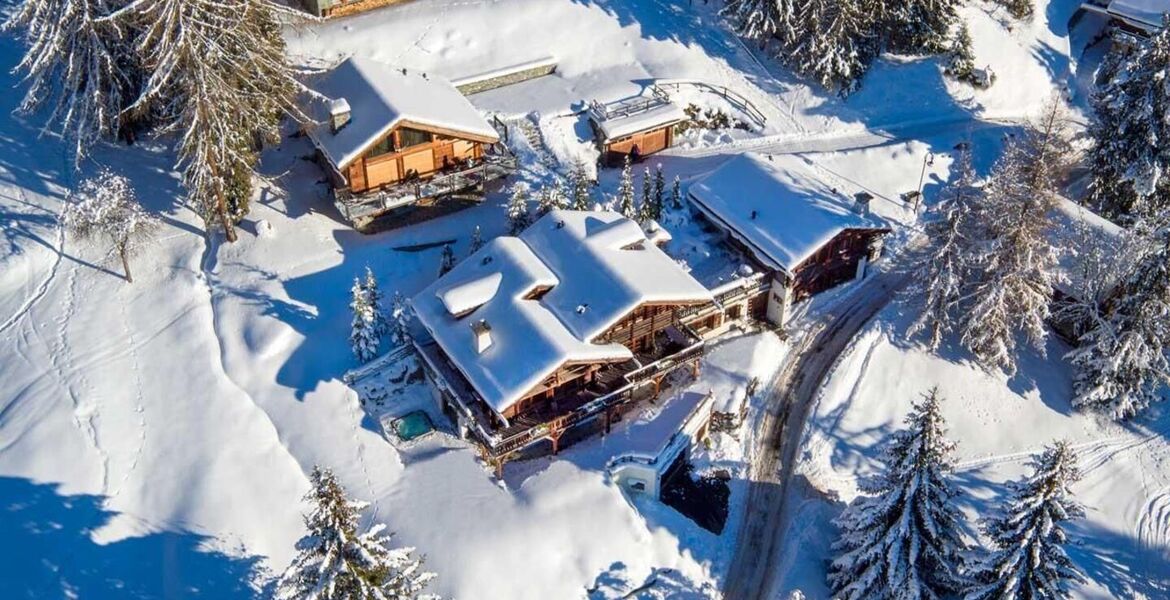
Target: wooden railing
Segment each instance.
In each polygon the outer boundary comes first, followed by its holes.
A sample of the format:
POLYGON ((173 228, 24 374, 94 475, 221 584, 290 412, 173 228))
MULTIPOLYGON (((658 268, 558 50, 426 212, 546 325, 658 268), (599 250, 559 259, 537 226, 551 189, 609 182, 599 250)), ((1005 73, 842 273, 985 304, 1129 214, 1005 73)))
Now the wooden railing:
POLYGON ((724 85, 718 85, 696 80, 670 79, 658 79, 652 87, 668 88, 672 87, 677 91, 683 86, 697 87, 718 95, 722 97, 753 120, 759 127, 765 125, 767 120, 765 115, 747 98, 724 85))
POLYGON ((670 103, 669 95, 663 90, 655 86, 649 86, 650 96, 642 95, 623 99, 603 104, 596 100, 590 102, 590 111, 595 120, 600 121, 626 117, 642 113, 666 105, 670 103))

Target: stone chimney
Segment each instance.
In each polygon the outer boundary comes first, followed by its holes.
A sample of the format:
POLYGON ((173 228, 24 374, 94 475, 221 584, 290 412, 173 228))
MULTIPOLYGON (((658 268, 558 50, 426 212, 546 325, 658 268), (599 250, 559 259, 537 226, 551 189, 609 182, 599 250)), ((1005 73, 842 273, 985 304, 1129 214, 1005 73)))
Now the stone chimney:
POLYGON ((337 133, 347 125, 351 119, 351 109, 348 101, 344 98, 332 99, 329 104, 330 116, 330 123, 332 132, 337 133))
POLYGON ((481 319, 470 324, 473 332, 475 340, 476 353, 481 354, 492 346, 491 327, 485 320, 481 319))
POLYGON ((868 215, 870 212, 870 204, 873 198, 873 195, 867 192, 859 192, 854 195, 853 211, 858 214, 864 216, 868 215))

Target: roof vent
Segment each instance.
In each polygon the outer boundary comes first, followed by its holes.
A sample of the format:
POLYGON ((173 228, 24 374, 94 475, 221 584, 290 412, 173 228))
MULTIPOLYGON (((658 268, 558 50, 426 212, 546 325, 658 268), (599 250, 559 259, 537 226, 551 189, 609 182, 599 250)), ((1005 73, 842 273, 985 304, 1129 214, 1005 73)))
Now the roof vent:
POLYGON ((757 219, 758 215, 758 211, 756 210, 752 210, 750 214, 750 219, 753 220, 757 219))
POLYGON ((470 324, 473 332, 476 351, 479 355, 483 353, 492 346, 491 327, 484 318, 470 324))
POLYGON ((483 265, 487 265, 489 264, 493 261, 493 257, 490 255, 485 255, 481 261, 482 266, 483 265))
POLYGON ((330 115, 330 125, 333 133, 337 133, 347 125, 351 120, 351 109, 348 101, 344 98, 338 98, 330 101, 329 107, 330 115))
POLYGON ((579 314, 584 314, 588 309, 588 304, 581 304, 576 307, 576 313, 579 314))
POLYGON ((870 210, 870 204, 874 196, 867 192, 859 192, 854 195, 853 211, 858 214, 864 216, 869 214, 870 210))
POLYGON ((406 68, 401 68, 401 72, 403 76, 407 75, 408 72, 406 68))
POLYGON ((558 220, 556 223, 555 228, 557 229, 561 229, 565 227, 565 221, 563 220, 558 220))

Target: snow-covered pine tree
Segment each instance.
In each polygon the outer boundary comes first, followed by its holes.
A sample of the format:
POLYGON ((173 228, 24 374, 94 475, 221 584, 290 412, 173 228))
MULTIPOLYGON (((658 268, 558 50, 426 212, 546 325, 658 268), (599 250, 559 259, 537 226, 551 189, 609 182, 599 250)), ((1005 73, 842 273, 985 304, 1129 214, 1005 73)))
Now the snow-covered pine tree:
POLYGON ((1140 246, 1138 258, 1113 298, 1106 301, 1077 347, 1067 356, 1075 368, 1073 405, 1104 411, 1119 419, 1129 418, 1141 412, 1152 402, 1160 399, 1159 389, 1170 382, 1170 320, 1170 243, 1170 218, 1163 217, 1163 222, 1148 234, 1140 246))
POLYGON ((1070 597, 1070 584, 1084 581, 1084 577, 1071 560, 1064 548, 1068 541, 1065 529, 1066 523, 1084 516, 1084 510, 1074 499, 1070 487, 1081 478, 1074 450, 1065 442, 1058 442, 1030 461, 1034 473, 1020 481, 1009 482, 1010 495, 997 515, 982 520, 982 529, 993 545, 989 554, 976 563, 971 574, 972 583, 964 595, 964 600, 1062 600, 1070 597))
POLYGON ((541 188, 538 195, 537 219, 554 210, 564 209, 566 205, 565 193, 561 182, 558 180, 541 188))
POLYGON ((352 351, 359 361, 365 363, 377 356, 380 340, 375 309, 370 302, 363 282, 355 276, 351 292, 351 300, 350 307, 353 314, 351 325, 350 343, 352 351))
POLYGON ((671 196, 671 205, 673 209, 678 210, 682 208, 681 182, 679 176, 676 175, 672 181, 671 196))
POLYGON ((935 54, 947 50, 949 33, 957 20, 957 0, 885 0, 885 18, 882 24, 889 48, 895 52, 907 54, 935 54))
POLYGON ((962 326, 962 344, 987 368, 1001 368, 1010 374, 1015 372, 1017 340, 1020 331, 1036 350, 1043 352, 1053 288, 1058 281, 1057 254, 1049 235, 1055 198, 1056 178, 1067 162, 1068 139, 1062 106, 1055 99, 1049 105, 1040 121, 1032 125, 1022 138, 1010 141, 985 186, 980 210, 982 239, 973 262, 977 270, 976 280, 967 295, 962 326))
POLYGON ((947 54, 947 65, 944 72, 954 79, 974 85, 976 81, 975 66, 971 35, 966 22, 962 22, 956 31, 947 54))
POLYGON ((366 265, 364 278, 362 283, 365 293, 367 301, 373 311, 375 330, 377 335, 382 335, 388 331, 390 325, 386 317, 383 296, 376 279, 370 267, 366 265))
POLYGON ((665 197, 665 178, 661 164, 657 164, 655 172, 652 211, 651 217, 656 220, 661 219, 663 214, 665 197))
POLYGON ((1116 72, 1092 100, 1097 118, 1089 128, 1094 144, 1090 151, 1091 177, 1091 202, 1097 210, 1109 217, 1124 222, 1131 222, 1142 215, 1152 215, 1170 210, 1170 131, 1170 120, 1164 118, 1170 111, 1170 60, 1170 27, 1165 26, 1140 45, 1131 55, 1119 60, 1116 72))
POLYGON ((529 187, 527 183, 521 181, 516 183, 512 187, 511 194, 509 203, 507 207, 507 215, 510 226, 510 234, 517 235, 530 225, 531 221, 529 214, 528 199, 529 201, 529 187))
POLYGON ((1030 18, 1034 13, 1034 7, 1033 0, 998 0, 1008 11, 1014 18, 1022 20, 1030 18))
POLYGON ((796 0, 729 0, 720 11, 734 24, 738 34, 746 38, 758 41, 762 45, 774 37, 779 39, 782 44, 789 44, 795 37, 794 25, 796 21, 797 4, 796 0))
POLYGON ((236 239, 234 224, 246 214, 252 191, 251 174, 258 157, 254 147, 256 139, 278 139, 281 114, 299 114, 294 97, 299 87, 287 58, 277 13, 284 10, 271 0, 144 0, 130 5, 123 16, 139 28, 138 48, 147 76, 138 99, 127 109, 133 113, 157 116, 164 132, 174 133, 178 140, 178 155, 189 202, 200 210, 209 226, 217 221, 230 242, 236 239))
POLYGON ((409 307, 405 298, 401 293, 396 291, 392 299, 391 326, 390 334, 392 343, 399 346, 404 345, 409 343, 411 338, 410 334, 409 323, 410 318, 409 311, 409 307))
POLYGON ((591 188, 592 184, 588 175, 584 162, 579 158, 575 158, 573 164, 570 174, 570 185, 571 201, 570 205, 572 209, 582 211, 591 210, 593 203, 591 188))
POLYGON ((451 244, 449 243, 444 244, 440 260, 439 271, 438 276, 441 277, 453 269, 456 264, 455 254, 451 244))
POLYGON ((913 336, 924 330, 929 332, 928 348, 938 349, 944 334, 954 331, 957 318, 957 309, 970 276, 969 258, 972 252, 973 230, 977 225, 974 208, 978 192, 975 186, 975 176, 969 151, 959 153, 956 168, 956 178, 945 187, 934 218, 925 224, 928 242, 921 254, 921 262, 914 271, 914 282, 909 293, 921 306, 921 312, 908 329, 908 335, 913 336))
POLYGON ((71 144, 75 161, 80 161, 97 139, 117 133, 121 111, 133 100, 137 65, 133 44, 129 31, 108 17, 126 6, 130 0, 25 0, 3 25, 4 31, 18 31, 28 48, 15 70, 23 73, 29 86, 19 108, 22 112, 31 113, 42 107, 48 107, 47 127, 56 127, 71 144))
POLYGON ((390 535, 383 535, 386 526, 377 524, 364 533, 358 533, 359 512, 369 504, 350 500, 331 470, 315 467, 309 477, 312 488, 306 497, 312 508, 305 521, 308 532, 297 544, 298 554, 277 585, 276 597, 280 600, 404 600, 433 597, 421 593, 436 575, 423 571, 421 558, 415 558, 413 548, 389 548, 390 535))
POLYGON ((632 220, 638 220, 638 212, 635 205, 635 195, 631 165, 629 157, 627 156, 621 173, 617 195, 617 211, 623 216, 632 220))
POLYGON ((878 40, 874 33, 873 15, 867 14, 857 0, 807 0, 800 14, 799 36, 790 54, 789 61, 797 71, 815 80, 827 89, 836 91, 842 95, 848 95, 857 89, 863 76, 878 53, 878 40))
POLYGON ((126 178, 104 169, 94 177, 84 180, 69 199, 62 214, 63 223, 69 231, 82 237, 104 237, 113 245, 112 250, 121 260, 126 281, 133 282, 128 258, 160 224, 159 220, 144 209, 137 200, 132 186, 126 178))
POLYGON ((861 484, 863 494, 852 502, 835 521, 841 532, 833 547, 837 554, 830 566, 828 581, 834 597, 843 600, 864 600, 894 598, 932 600, 960 590, 963 584, 963 554, 966 549, 963 533, 963 515, 954 501, 959 493, 951 481, 953 443, 946 439, 945 425, 937 389, 931 389, 905 419, 906 429, 893 433, 883 456, 885 471, 861 484))
POLYGON ((485 242, 483 239, 480 226, 476 225, 472 233, 469 243, 468 255, 470 256, 478 251, 484 246, 485 242))
POLYGON ((642 179, 641 202, 640 201, 638 221, 644 225, 654 218, 653 213, 653 182, 649 167, 645 167, 642 179))

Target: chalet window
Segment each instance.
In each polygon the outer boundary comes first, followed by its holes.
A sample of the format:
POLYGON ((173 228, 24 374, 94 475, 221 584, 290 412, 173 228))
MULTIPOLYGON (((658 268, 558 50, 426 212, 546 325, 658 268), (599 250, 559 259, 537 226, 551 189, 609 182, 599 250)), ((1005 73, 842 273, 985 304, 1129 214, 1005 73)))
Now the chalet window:
POLYGON ((388 136, 370 148, 366 155, 366 158, 371 158, 391 152, 394 150, 392 136, 388 136))
POLYGON ((403 128, 399 130, 400 148, 405 149, 414 146, 424 144, 431 142, 431 133, 409 128, 403 128))

